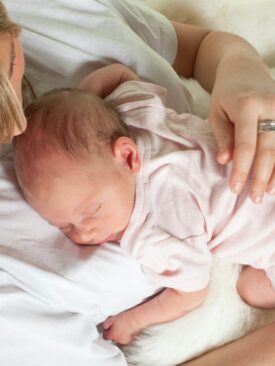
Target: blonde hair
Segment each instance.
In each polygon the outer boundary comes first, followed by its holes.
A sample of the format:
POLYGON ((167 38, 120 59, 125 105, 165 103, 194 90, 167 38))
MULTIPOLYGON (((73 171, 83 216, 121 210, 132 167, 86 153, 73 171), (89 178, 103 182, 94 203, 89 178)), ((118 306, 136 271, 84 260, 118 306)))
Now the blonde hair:
MULTIPOLYGON (((15 127, 20 128, 22 121, 24 118, 22 107, 10 82, 8 77, 7 72, 4 67, 0 63, 0 143, 6 143, 10 142, 14 134, 15 127)), ((2 2, 0 0, 0 37, 2 36, 9 35, 13 38, 18 37, 21 31, 20 26, 15 23, 9 18, 6 10, 2 2)))
POLYGON ((8 15, 5 7, 3 3, 0 0, 0 36, 8 33, 15 37, 19 36, 19 35, 21 31, 21 27, 15 23, 10 19, 8 15))
POLYGON ((22 134, 15 137, 13 141, 14 155, 18 157, 22 163, 26 162, 28 167, 32 166, 35 172, 41 165, 41 157, 46 158, 52 154, 64 154, 77 160, 88 159, 94 154, 101 155, 102 152, 111 149, 112 142, 121 136, 125 136, 134 139, 130 129, 120 118, 115 108, 109 103, 101 99, 92 93, 76 89, 59 89, 50 92, 38 98, 26 108, 25 113, 28 122, 26 131, 22 134))

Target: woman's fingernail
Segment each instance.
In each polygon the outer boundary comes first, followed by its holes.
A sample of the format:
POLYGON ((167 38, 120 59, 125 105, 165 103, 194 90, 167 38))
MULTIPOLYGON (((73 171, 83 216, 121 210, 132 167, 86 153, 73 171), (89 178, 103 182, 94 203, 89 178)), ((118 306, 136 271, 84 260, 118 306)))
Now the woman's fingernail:
POLYGON ((271 186, 267 189, 267 193, 270 195, 275 195, 275 186, 273 186, 275 185, 271 186))
POLYGON ((218 156, 217 159, 220 164, 226 164, 228 159, 227 160, 226 156, 222 155, 220 156, 218 156))
POLYGON ((258 204, 262 202, 263 198, 263 194, 255 193, 251 195, 251 197, 254 203, 258 204))
POLYGON ((233 184, 232 182, 231 188, 234 193, 239 194, 241 192, 242 188, 242 183, 240 182, 234 182, 233 184))
POLYGON ((226 151, 222 151, 218 153, 217 158, 218 162, 221 164, 226 164, 230 159, 230 154, 228 150, 224 150, 226 151))

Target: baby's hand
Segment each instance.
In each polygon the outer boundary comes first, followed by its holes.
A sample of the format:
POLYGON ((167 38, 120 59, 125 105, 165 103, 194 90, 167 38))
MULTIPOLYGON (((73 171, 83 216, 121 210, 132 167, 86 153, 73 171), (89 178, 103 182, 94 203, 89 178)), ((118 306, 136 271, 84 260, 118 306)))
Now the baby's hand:
POLYGON ((126 345, 132 342, 134 338, 142 329, 132 316, 131 310, 125 311, 113 316, 109 317, 103 324, 104 329, 103 334, 104 339, 113 341, 117 343, 122 345, 126 345))

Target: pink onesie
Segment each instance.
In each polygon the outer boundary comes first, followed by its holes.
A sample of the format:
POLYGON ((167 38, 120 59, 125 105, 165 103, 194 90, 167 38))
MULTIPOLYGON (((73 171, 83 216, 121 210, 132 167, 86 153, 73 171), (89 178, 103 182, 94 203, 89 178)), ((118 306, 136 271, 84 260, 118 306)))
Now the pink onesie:
POLYGON ((165 106, 166 90, 153 84, 137 81, 129 81, 120 86, 107 98, 116 104, 124 122, 135 130, 142 163, 141 171, 136 178, 136 193, 135 206, 128 226, 121 240, 121 247, 134 258, 140 262, 146 275, 162 286, 189 292, 200 290, 208 284, 212 258, 217 257, 230 262, 245 264, 264 269, 275 286, 275 198, 267 195, 262 204, 256 205, 247 197, 247 187, 241 195, 237 196, 230 191, 228 181, 230 166, 221 166, 216 161, 216 144, 207 122, 189 114, 178 114, 165 106))

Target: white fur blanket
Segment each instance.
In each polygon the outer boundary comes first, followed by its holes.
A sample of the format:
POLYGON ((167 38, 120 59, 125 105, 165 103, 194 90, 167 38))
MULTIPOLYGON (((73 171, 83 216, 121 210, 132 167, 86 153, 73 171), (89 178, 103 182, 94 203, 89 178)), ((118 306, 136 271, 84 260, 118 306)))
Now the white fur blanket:
MULTIPOLYGON (((160 325, 149 328, 131 345, 124 349, 129 365, 156 366, 172 366, 185 361, 237 338, 257 327, 275 319, 275 311, 261 311, 253 309, 242 302, 236 291, 235 285, 240 270, 239 266, 221 263, 216 263, 213 268, 209 297, 201 307, 182 318, 168 324, 160 325)), ((209 28, 233 32, 243 37, 253 44, 270 68, 275 67, 275 25, 274 21, 275 7, 275 0, 209 0, 205 1, 183 0, 146 0, 147 5, 153 7, 172 19, 182 21, 186 23, 205 26, 209 28)), ((209 97, 199 86, 195 81, 185 81, 191 91, 195 101, 195 113, 203 117, 207 116, 209 97)), ((272 73, 275 77, 275 68, 272 73)))

